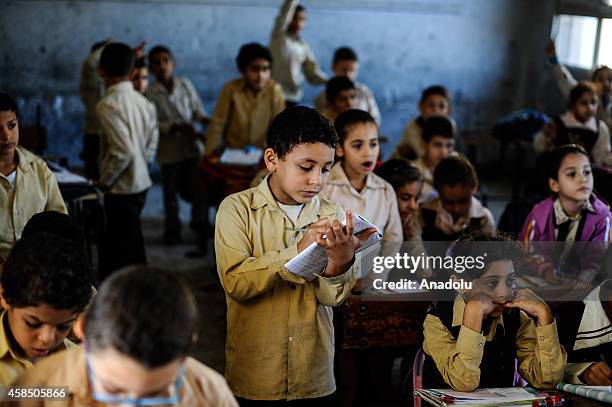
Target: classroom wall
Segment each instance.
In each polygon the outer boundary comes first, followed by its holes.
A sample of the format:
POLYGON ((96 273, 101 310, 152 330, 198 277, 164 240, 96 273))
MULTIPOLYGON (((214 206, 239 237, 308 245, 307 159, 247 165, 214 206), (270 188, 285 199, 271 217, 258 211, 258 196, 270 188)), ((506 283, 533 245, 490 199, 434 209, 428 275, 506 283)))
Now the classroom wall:
MULTIPOLYGON (((390 138, 390 143, 383 148, 388 155, 400 137, 403 126, 416 112, 416 104, 421 90, 430 84, 443 83, 452 92, 454 114, 460 128, 467 132, 482 134, 487 132, 497 118, 523 107, 531 107, 555 113, 563 107, 543 55, 554 11, 554 0, 324 0, 303 0, 310 14, 305 36, 328 73, 333 51, 337 46, 348 45, 356 49, 361 59, 361 80, 373 89, 383 112, 382 132, 390 138)), ((42 106, 42 123, 49 128, 49 154, 68 157, 72 165, 79 164, 83 110, 78 94, 78 77, 81 61, 85 58, 92 43, 108 37, 135 45, 145 38, 149 46, 159 43, 167 44, 174 50, 178 61, 178 73, 192 78, 209 112, 223 83, 236 75, 234 57, 240 45, 251 40, 266 43, 281 0, 190 0, 40 1, 4 1, 0 21, 0 88, 18 96, 25 123, 33 123, 37 105, 42 106)), ((307 86, 305 102, 309 103, 322 88, 307 86)))

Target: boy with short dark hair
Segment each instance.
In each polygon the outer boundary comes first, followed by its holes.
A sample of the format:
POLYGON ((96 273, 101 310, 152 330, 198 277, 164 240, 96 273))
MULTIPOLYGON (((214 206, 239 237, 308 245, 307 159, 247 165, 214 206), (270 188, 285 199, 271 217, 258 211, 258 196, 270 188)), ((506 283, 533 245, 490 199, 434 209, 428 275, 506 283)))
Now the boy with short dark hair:
POLYGON ((19 146, 19 114, 16 102, 12 97, 0 91, 0 242, 0 273, 11 249, 17 241, 21 238, 24 227, 30 218, 37 213, 44 211, 55 211, 67 213, 66 207, 54 175, 43 160, 19 146))
MULTIPOLYGON (((20 386, 66 386, 69 394, 65 406, 76 406, 105 404, 203 406, 233 407, 237 405, 223 378, 211 369, 187 355, 196 338, 198 317, 197 309, 193 295, 187 287, 171 274, 154 268, 139 267, 125 269, 115 274, 103 283, 86 317, 86 346, 73 348, 40 363, 21 377, 16 384, 20 386)), ((46 406, 46 401, 33 401, 31 405, 46 406)))
POLYGON ((433 116, 423 121, 422 127, 423 131, 422 138, 425 146, 423 155, 412 163, 421 171, 423 178, 423 185, 419 199, 419 203, 426 203, 437 196, 433 183, 434 183, 433 174, 436 167, 442 160, 448 157, 454 152, 455 142, 454 126, 450 120, 443 116, 433 116))
POLYGON ((265 139, 268 128, 274 117, 286 107, 281 86, 269 77, 273 60, 268 49, 257 43, 250 43, 242 46, 236 59, 237 66, 242 77, 227 82, 222 89, 206 136, 206 156, 223 147, 242 148, 253 146, 261 149, 265 148, 265 139))
POLYGON ((355 83, 347 77, 335 77, 326 83, 326 96, 328 103, 328 107, 320 113, 333 123, 340 114, 350 109, 355 109, 357 101, 356 96, 356 90, 355 83))
MULTIPOLYGON (((357 55, 355 51, 347 46, 336 49, 333 57, 332 70, 335 76, 341 76, 346 77, 355 82, 356 108, 368 112, 375 120, 376 124, 380 127, 381 121, 381 114, 373 94, 371 90, 363 83, 357 82, 357 78, 359 70, 359 63, 357 55)), ((315 108, 322 112, 329 106, 325 92, 324 90, 315 98, 315 108)))
POLYGON ((139 92, 144 95, 148 87, 149 81, 149 76, 146 58, 144 57, 140 57, 136 59, 132 79, 135 89, 139 92))
MULTIPOLYGON (((227 308, 226 378, 235 396, 242 398, 241 405, 258 404, 257 400, 289 400, 324 398, 335 391, 333 368, 334 342, 331 307, 339 304, 347 298, 354 283, 357 264, 353 264, 355 252, 375 229, 370 229, 355 238, 351 212, 346 211, 346 228, 340 222, 345 214, 340 206, 317 196, 327 180, 334 158, 334 150, 338 139, 331 123, 313 109, 299 106, 287 109, 277 116, 269 129, 264 159, 270 175, 256 187, 229 196, 220 204, 215 227, 215 246, 218 273, 226 294, 227 308), (312 270, 317 274, 311 282, 290 272, 283 266, 314 242, 324 248, 328 259, 327 266, 322 270, 312 270)), ((326 400, 312 400, 320 403, 326 400)))
POLYGON ((195 176, 202 149, 198 134, 194 126, 195 123, 208 124, 209 120, 200 98, 191 81, 187 78, 174 75, 176 60, 171 50, 167 46, 157 45, 150 50, 148 56, 150 69, 156 80, 148 87, 147 96, 156 106, 159 121, 160 137, 157 159, 161 167, 165 217, 164 228, 164 243, 172 246, 181 242, 181 224, 178 214, 178 204, 177 195, 192 204, 191 217, 191 227, 197 231, 201 224, 203 213, 203 204, 195 197, 196 185, 195 176))
POLYGON ((121 267, 132 264, 147 264, 146 256, 140 220, 140 215, 144 205, 147 191, 152 184, 148 167, 154 156, 159 136, 155 106, 135 90, 130 78, 133 69, 135 57, 133 51, 127 44, 113 43, 106 46, 101 56, 99 69, 107 89, 106 94, 96 107, 96 114, 102 129, 100 167, 100 183, 105 193, 104 200, 107 222, 100 253, 100 280, 121 267))
POLYGON ((467 158, 458 154, 442 160, 437 166, 434 172, 434 187, 439 196, 423 205, 421 211, 422 237, 423 241, 453 241, 459 238, 465 231, 475 231, 490 235, 495 233, 495 223, 492 213, 474 196, 478 187, 478 177, 474 168, 467 158))
POLYGON ((454 120, 450 117, 451 111, 451 100, 449 92, 444 86, 438 85, 434 85, 423 90, 421 97, 417 105, 420 115, 408 123, 405 128, 401 139, 392 158, 404 158, 410 160, 414 160, 423 156, 425 152, 425 144, 422 137, 424 121, 433 116, 442 116, 446 117, 450 120, 454 127, 456 127, 454 120))
POLYGON ((305 75, 310 84, 326 84, 327 76, 320 70, 319 65, 313 52, 307 42, 299 36, 306 23, 306 11, 304 7, 298 4, 300 0, 285 0, 279 14, 276 18, 270 41, 270 49, 274 63, 272 70, 272 77, 282 86, 287 106, 293 106, 299 103, 304 95, 301 86, 305 75))
POLYGON ((83 248, 70 238, 44 232, 35 232, 23 237, 13 249, 0 278, 0 304, 4 310, 0 317, 0 387, 9 385, 24 371, 31 368, 34 363, 54 352, 75 345, 66 339, 72 325, 80 313, 84 310, 92 295, 92 277, 89 264, 83 248))
POLYGON ((502 236, 486 236, 480 232, 461 238, 453 247, 450 255, 463 258, 483 256, 483 267, 474 267, 461 273, 456 272, 449 278, 472 283, 466 288, 458 289, 454 301, 437 301, 429 311, 425 319, 423 349, 426 357, 423 369, 423 388, 451 388, 458 391, 472 391, 480 387, 507 387, 515 385, 515 370, 533 387, 551 389, 562 380, 567 355, 560 343, 555 320, 548 305, 534 293, 526 289, 517 289, 516 280, 519 265, 524 255, 520 244, 502 236))

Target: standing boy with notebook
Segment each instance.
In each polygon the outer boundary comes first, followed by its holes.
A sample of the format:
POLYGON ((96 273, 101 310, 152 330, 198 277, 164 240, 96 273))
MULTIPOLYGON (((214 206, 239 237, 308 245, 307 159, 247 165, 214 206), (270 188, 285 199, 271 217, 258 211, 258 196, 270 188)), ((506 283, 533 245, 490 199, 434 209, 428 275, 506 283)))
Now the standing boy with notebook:
POLYGON ((339 304, 349 295, 355 279, 354 253, 375 229, 369 229, 358 237, 353 236, 352 216, 347 212, 347 229, 342 229, 340 222, 346 215, 340 206, 317 196, 327 180, 333 162, 337 136, 330 122, 313 109, 293 106, 276 117, 269 129, 264 159, 270 175, 256 187, 230 196, 221 203, 216 220, 215 243, 218 273, 226 294, 227 308, 226 377, 233 392, 239 399, 241 405, 266 405, 265 401, 311 399, 316 406, 329 401, 326 397, 335 391, 333 368, 334 342, 331 307, 339 304), (327 265, 311 283, 288 272, 284 265, 315 241, 324 248, 328 259, 327 265))

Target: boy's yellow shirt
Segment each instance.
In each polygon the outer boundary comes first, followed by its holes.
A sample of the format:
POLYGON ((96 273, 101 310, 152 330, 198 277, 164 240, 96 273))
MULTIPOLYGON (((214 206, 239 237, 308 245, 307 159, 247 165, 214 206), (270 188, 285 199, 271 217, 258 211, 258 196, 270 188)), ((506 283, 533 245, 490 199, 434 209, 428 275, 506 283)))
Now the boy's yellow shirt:
POLYGON ((215 244, 218 273, 226 294, 227 309, 226 378, 234 394, 242 398, 268 400, 291 400, 327 396, 335 391, 333 368, 334 342, 331 306, 338 305, 347 298, 354 283, 357 264, 340 276, 329 278, 319 277, 309 283, 285 270, 284 264, 298 254, 296 245, 303 236, 302 228, 325 217, 344 219, 344 211, 338 204, 316 197, 304 205, 295 226, 279 207, 270 190, 267 177, 258 186, 227 197, 221 204, 216 219, 215 244))
MULTIPOLYGON (((7 387, 23 372, 33 366, 32 362, 16 353, 12 348, 4 328, 6 316, 6 310, 0 316, 0 387, 4 386, 7 387)), ((63 344, 56 351, 63 350, 75 346, 72 342, 67 339, 65 339, 63 344)))

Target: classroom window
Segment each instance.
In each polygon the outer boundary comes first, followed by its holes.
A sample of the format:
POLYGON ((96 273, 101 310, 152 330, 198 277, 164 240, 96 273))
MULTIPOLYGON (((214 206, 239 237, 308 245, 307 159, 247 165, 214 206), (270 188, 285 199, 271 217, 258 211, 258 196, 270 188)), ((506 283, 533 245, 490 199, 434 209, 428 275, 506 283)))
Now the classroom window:
MULTIPOLYGON (((552 29, 557 31, 553 32, 558 58, 561 63, 567 65, 586 69, 590 69, 594 66, 596 47, 597 35, 599 27, 599 19, 596 17, 560 14, 557 17, 552 29)), ((600 48, 604 44, 600 43, 600 48)))
POLYGON ((602 19, 601 23, 600 40, 599 45, 597 65, 603 65, 612 66, 612 18, 605 18, 607 19, 602 19))

